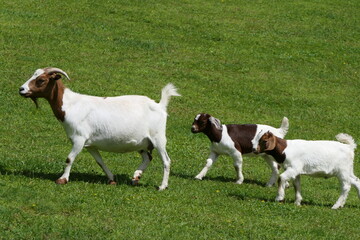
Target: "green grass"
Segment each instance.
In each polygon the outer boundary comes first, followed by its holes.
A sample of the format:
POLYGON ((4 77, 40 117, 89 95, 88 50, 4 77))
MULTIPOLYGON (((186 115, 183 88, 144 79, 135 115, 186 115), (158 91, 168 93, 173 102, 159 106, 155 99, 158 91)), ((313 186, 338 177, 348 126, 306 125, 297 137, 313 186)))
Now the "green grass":
MULTIPOLYGON (((234 184, 235 174, 230 157, 222 157, 203 181, 194 181, 194 177, 202 168, 208 153, 209 142, 205 136, 191 134, 190 129, 193 118, 198 112, 208 112, 226 123, 260 123, 279 126, 283 115, 290 119, 290 131, 286 138, 319 139, 332 139, 341 131, 353 136, 359 144, 360 34, 360 2, 356 0, 268 1, 259 0, 163 1, 84 1, 6 1, 0 0, 0 103, 0 239, 359 239, 360 202, 353 188, 344 209, 336 211, 329 209, 339 196, 339 187, 336 179, 302 178, 304 204, 300 207, 294 206, 294 192, 292 188, 287 190, 287 202, 283 204, 275 203, 276 188, 264 188, 271 172, 261 158, 244 158, 245 183, 239 186, 234 184), (168 151, 173 163, 169 189, 161 192, 155 191, 162 178, 162 163, 157 155, 141 180, 141 184, 138 188, 130 185, 131 176, 140 162, 140 156, 136 153, 122 154, 103 153, 104 160, 117 177, 118 186, 106 186, 106 177, 86 150, 77 157, 70 176, 70 183, 59 187, 53 183, 62 173, 66 157, 72 147, 64 131, 53 115, 46 101, 40 99, 40 109, 36 109, 32 101, 19 97, 17 90, 37 69, 46 66, 62 67, 74 81, 64 83, 73 90, 81 93, 102 96, 133 94, 146 95, 158 101, 161 88, 168 82, 175 83, 183 97, 171 99, 167 127, 168 151)), ((356 150, 355 173, 360 176, 359 150, 356 150)))

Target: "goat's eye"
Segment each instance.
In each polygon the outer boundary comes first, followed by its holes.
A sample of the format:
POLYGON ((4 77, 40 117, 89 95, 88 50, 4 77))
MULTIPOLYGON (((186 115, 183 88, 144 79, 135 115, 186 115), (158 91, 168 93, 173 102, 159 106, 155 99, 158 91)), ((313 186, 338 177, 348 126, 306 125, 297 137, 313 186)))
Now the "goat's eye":
POLYGON ((42 85, 42 84, 46 81, 42 79, 38 79, 36 82, 36 84, 38 87, 42 85))

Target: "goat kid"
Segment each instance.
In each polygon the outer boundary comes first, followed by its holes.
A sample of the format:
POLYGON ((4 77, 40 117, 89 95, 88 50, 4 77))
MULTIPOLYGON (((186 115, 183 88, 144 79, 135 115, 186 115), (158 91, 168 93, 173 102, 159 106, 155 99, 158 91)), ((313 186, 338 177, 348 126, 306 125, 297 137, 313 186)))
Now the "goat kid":
MULTIPOLYGON (((285 116, 282 121, 281 127, 277 129, 268 125, 254 124, 241 124, 243 125, 236 124, 222 125, 219 119, 217 119, 206 113, 201 113, 196 116, 191 129, 192 133, 198 133, 203 132, 208 137, 211 142, 210 153, 205 166, 195 178, 201 180, 216 161, 220 155, 228 155, 233 158, 235 171, 237 176, 236 183, 239 184, 243 183, 244 178, 242 172, 243 155, 254 156, 252 153, 252 139, 261 131, 266 131, 270 130, 280 137, 284 137, 288 131, 289 125, 288 119, 285 116)), ((265 159, 272 171, 272 174, 266 186, 273 186, 278 178, 279 170, 278 165, 270 155, 263 154, 263 158, 265 159)))
POLYGON ((265 153, 273 157, 276 161, 284 166, 285 171, 280 175, 278 193, 275 201, 284 201, 285 195, 285 183, 290 180, 294 180, 295 194, 295 204, 300 206, 302 199, 300 185, 300 175, 309 175, 315 177, 324 177, 326 178, 336 176, 341 184, 342 191, 340 196, 337 201, 332 207, 332 209, 343 207, 345 203, 352 184, 357 190, 360 199, 360 180, 354 174, 353 169, 354 151, 356 147, 354 139, 348 134, 341 133, 336 136, 337 141, 317 141, 295 140, 285 140, 280 138, 269 132, 261 132, 253 141, 253 149, 254 153, 265 153))
POLYGON ((20 95, 24 97, 31 98, 37 106, 37 98, 45 98, 49 103, 56 118, 60 121, 72 143, 72 149, 66 160, 66 166, 63 175, 55 182, 58 184, 66 184, 69 180, 70 171, 75 158, 80 152, 85 147, 107 175, 110 184, 117 184, 114 180, 114 176, 102 160, 99 150, 104 151, 122 153, 126 152, 137 151, 141 154, 143 161, 133 175, 133 184, 137 184, 141 176, 152 159, 151 151, 156 148, 164 164, 164 173, 162 183, 158 190, 163 190, 168 186, 168 182, 170 167, 170 159, 166 150, 166 127, 167 113, 166 109, 171 96, 181 96, 177 92, 175 87, 171 84, 166 85, 162 90, 161 99, 159 103, 145 96, 138 96, 134 95, 113 97, 99 97, 84 95, 76 93, 65 87, 60 79, 62 75, 70 80, 66 72, 58 68, 50 67, 36 70, 32 77, 21 86, 19 90, 20 95))

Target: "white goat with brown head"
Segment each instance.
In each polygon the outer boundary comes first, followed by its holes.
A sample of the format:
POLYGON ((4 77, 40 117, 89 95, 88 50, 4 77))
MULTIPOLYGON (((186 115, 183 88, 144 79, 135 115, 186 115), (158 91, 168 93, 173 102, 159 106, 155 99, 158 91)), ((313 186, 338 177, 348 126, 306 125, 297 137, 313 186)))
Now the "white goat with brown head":
POLYGON ((55 182, 59 184, 66 184, 69 180, 70 170, 75 158, 80 152, 85 147, 105 172, 111 184, 115 184, 114 176, 104 163, 98 150, 121 153, 137 151, 141 154, 143 159, 142 163, 135 172, 133 178, 133 183, 137 184, 144 170, 146 169, 152 158, 151 153, 154 148, 157 149, 164 166, 164 174, 162 183, 158 189, 163 190, 168 186, 168 181, 170 169, 170 159, 166 150, 166 127, 167 113, 166 109, 171 96, 180 96, 177 92, 175 87, 171 84, 166 85, 162 90, 161 99, 159 103, 145 96, 129 95, 114 97, 99 97, 84 95, 76 93, 65 87, 60 79, 62 75, 69 79, 67 73, 60 69, 51 67, 36 70, 33 76, 20 87, 19 91, 20 95, 30 98, 37 104, 37 98, 44 98, 49 102, 55 116, 62 124, 73 145, 70 153, 67 158, 64 174, 55 182))
POLYGON ((336 136, 337 141, 309 141, 297 139, 298 140, 287 140, 277 137, 270 131, 257 133, 257 136, 252 140, 254 153, 264 153, 274 158, 278 163, 284 165, 285 171, 280 175, 279 182, 279 186, 276 201, 284 201, 285 197, 285 189, 286 183, 290 180, 294 180, 295 194, 295 204, 300 206, 302 199, 300 185, 300 175, 307 175, 317 177, 337 177, 341 185, 342 190, 337 202, 333 205, 332 209, 336 209, 344 206, 352 184, 357 190, 360 199, 360 180, 354 174, 353 166, 354 158, 354 152, 356 144, 353 138, 347 134, 341 133, 336 136))

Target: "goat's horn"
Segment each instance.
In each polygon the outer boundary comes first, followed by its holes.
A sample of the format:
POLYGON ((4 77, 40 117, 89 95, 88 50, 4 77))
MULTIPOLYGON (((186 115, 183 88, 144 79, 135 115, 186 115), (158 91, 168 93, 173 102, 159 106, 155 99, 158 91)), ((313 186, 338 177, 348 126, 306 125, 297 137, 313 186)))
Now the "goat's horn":
POLYGON ((58 68, 50 67, 43 69, 49 74, 55 73, 59 73, 63 75, 69 80, 70 80, 70 79, 66 72, 58 68))

